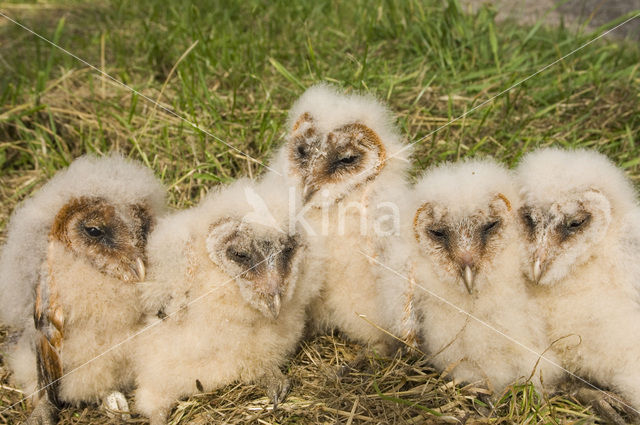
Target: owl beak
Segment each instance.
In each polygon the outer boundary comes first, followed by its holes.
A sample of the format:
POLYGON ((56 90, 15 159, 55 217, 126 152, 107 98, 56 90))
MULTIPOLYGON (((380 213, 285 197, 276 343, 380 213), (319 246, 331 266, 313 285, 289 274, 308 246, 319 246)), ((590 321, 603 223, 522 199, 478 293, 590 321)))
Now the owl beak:
POLYGON ((465 251, 460 255, 461 263, 461 272, 464 284, 469 294, 473 293, 474 286, 474 282, 475 274, 473 269, 474 263, 473 256, 471 252, 465 251))
POLYGON ((533 264, 533 268, 532 272, 535 283, 539 283, 541 277, 543 273, 543 260, 539 257, 541 256, 536 256, 533 264))
POLYGON ((276 292, 267 302, 267 305, 271 314, 273 319, 277 319, 279 315, 279 313, 281 306, 281 299, 280 294, 276 292))
POLYGON ((281 299, 280 290, 282 286, 282 278, 279 276, 274 263, 268 262, 268 268, 265 291, 263 293, 264 304, 273 319, 277 319, 281 308, 281 299))
POLYGON ((131 267, 134 276, 136 277, 137 281, 144 281, 146 276, 146 269, 144 263, 144 261, 139 257, 137 257, 135 262, 131 267))
POLYGON ((545 270, 546 262, 546 256, 542 248, 537 249, 534 255, 534 259, 532 269, 532 275, 535 283, 539 283, 540 280, 545 270))
POLYGON ((466 265, 463 272, 463 280, 466 288, 469 294, 472 294, 473 292, 474 274, 470 266, 466 265))

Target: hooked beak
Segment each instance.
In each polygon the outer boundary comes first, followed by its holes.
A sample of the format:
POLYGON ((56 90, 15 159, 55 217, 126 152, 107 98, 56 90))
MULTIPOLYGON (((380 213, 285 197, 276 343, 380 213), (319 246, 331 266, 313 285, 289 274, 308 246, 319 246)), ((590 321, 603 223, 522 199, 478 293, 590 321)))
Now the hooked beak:
POLYGON ((544 269, 544 262, 542 258, 540 256, 536 255, 536 256, 533 263, 533 268, 532 272, 534 280, 535 283, 539 283, 540 279, 542 276, 544 269))
POLYGON ((266 277, 266 286, 263 293, 264 304, 273 319, 277 319, 281 308, 281 298, 280 291, 283 285, 282 280, 275 269, 275 264, 272 257, 267 262, 268 273, 266 277))
POLYGON ((546 266, 546 256, 542 249, 537 249, 534 255, 534 259, 532 269, 532 273, 535 283, 539 283, 540 280, 545 270, 546 266))
POLYGON ((474 273, 469 265, 466 265, 463 271, 463 280, 466 288, 469 294, 473 294, 474 273))
POLYGON ((141 282, 145 280, 146 274, 146 270, 143 259, 138 256, 134 262, 129 264, 130 275, 125 277, 125 281, 141 282))
POLYGON ((271 314, 273 319, 277 319, 278 318, 281 306, 281 299, 280 294, 276 292, 267 300, 267 306, 271 314))
POLYGON ((143 261, 139 256, 136 260, 136 273, 140 281, 144 281, 146 276, 146 269, 143 261))
POLYGON ((465 251, 460 254, 462 278, 466 288, 469 294, 473 294, 475 273, 473 270, 474 262, 475 264, 473 254, 469 251, 465 251))

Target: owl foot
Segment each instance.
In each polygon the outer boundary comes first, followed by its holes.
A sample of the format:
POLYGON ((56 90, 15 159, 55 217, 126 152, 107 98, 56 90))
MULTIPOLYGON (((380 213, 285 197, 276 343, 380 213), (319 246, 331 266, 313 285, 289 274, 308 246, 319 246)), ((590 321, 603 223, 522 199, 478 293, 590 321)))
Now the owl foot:
POLYGON ((273 411, 277 409, 279 403, 283 402, 291 389, 291 382, 279 369, 276 368, 261 378, 260 383, 264 386, 268 396, 273 401, 273 411))
POLYGON ((129 406, 127 401, 124 395, 118 391, 114 391, 105 397, 103 401, 103 407, 106 411, 107 415, 112 418, 119 416, 122 420, 127 420, 131 419, 129 406))
POLYGON ((621 400, 621 397, 616 394, 599 390, 588 388, 580 388, 576 391, 575 396, 581 403, 592 406, 597 413, 610 423, 617 425, 624 425, 629 423, 615 409, 624 411, 636 425, 640 420, 640 416, 626 405, 629 404, 621 400))
POLYGON ((55 425, 57 422, 57 417, 58 409, 46 399, 42 399, 35 407, 35 408, 25 423, 27 425, 55 425))

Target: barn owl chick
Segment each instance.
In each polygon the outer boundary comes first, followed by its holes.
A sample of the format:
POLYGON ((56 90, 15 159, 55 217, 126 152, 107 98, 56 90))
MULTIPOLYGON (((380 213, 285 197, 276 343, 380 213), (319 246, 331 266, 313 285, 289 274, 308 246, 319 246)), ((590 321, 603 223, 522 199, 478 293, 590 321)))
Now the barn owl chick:
POLYGON ((278 369, 297 345, 304 327, 305 309, 317 290, 313 285, 314 279, 303 277, 303 270, 313 271, 304 265, 306 245, 300 236, 288 232, 288 204, 280 188, 269 185, 253 185, 249 180, 241 180, 230 186, 212 193, 196 207, 160 221, 150 240, 149 249, 150 258, 149 281, 144 285, 142 298, 149 313, 149 329, 140 335, 136 344, 137 376, 136 409, 151 418, 151 424, 163 424, 172 405, 181 398, 204 390, 209 391, 237 381, 263 383, 276 404, 287 393, 288 381, 278 369), (158 310, 163 321, 155 317, 158 310))
POLYGON ((633 187, 622 171, 604 156, 592 151, 578 150, 543 149, 525 156, 518 168, 517 175, 524 204, 518 211, 520 235, 525 244, 521 258, 522 272, 528 279, 532 293, 539 303, 547 320, 551 340, 559 339, 554 347, 564 367, 582 377, 617 391, 636 409, 640 409, 640 345, 630 336, 640 333, 640 306, 638 302, 638 255, 640 244, 637 200, 633 187))
POLYGON ((9 347, 8 362, 17 382, 29 395, 37 386, 44 399, 31 423, 48 422, 51 415, 39 411, 66 403, 94 402, 111 395, 106 407, 126 409, 126 398, 111 393, 130 387, 133 382, 129 351, 116 345, 128 337, 140 323, 141 313, 136 297, 135 282, 144 279, 146 260, 146 238, 157 216, 164 211, 164 189, 150 170, 116 155, 102 158, 87 156, 75 160, 68 169, 60 172, 15 211, 10 222, 8 240, 2 254, 2 315, 5 322, 23 330, 23 336, 16 347, 9 347))
MULTIPOLYGON (((405 291, 408 284, 416 286, 415 307, 419 321, 421 346, 439 370, 452 369, 451 374, 456 381, 481 382, 498 392, 516 380, 529 378, 535 370, 549 383, 557 378, 562 370, 543 359, 536 365, 549 343, 544 334, 543 321, 535 303, 529 300, 514 252, 519 244, 514 208, 519 198, 511 175, 507 170, 490 160, 470 160, 456 164, 443 164, 428 171, 418 182, 401 208, 401 230, 403 238, 380 261, 388 261, 390 269, 409 263, 397 272, 387 269, 386 277, 380 281, 386 292, 405 291)), ((532 381, 539 386, 539 377, 532 381)))
POLYGON ((360 251, 372 253, 375 242, 379 237, 372 219, 380 208, 389 208, 384 203, 384 195, 404 186, 409 152, 395 128, 390 111, 376 100, 367 96, 342 94, 324 84, 308 89, 291 109, 289 119, 289 135, 286 143, 276 156, 273 167, 284 174, 285 184, 296 189, 304 205, 297 216, 312 239, 309 263, 323 264, 323 287, 320 295, 313 303, 310 310, 311 323, 317 331, 339 330, 355 341, 370 345, 382 352, 388 352, 392 340, 380 328, 388 328, 379 308, 375 279, 368 259, 360 251))

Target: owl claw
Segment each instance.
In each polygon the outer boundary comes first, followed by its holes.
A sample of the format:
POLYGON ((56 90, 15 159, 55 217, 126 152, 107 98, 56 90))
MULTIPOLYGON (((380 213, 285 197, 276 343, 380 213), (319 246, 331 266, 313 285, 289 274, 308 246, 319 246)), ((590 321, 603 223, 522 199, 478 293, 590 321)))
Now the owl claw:
POLYGON ((124 420, 129 420, 131 417, 129 413, 130 411, 128 403, 124 395, 117 391, 115 391, 105 397, 103 401, 103 406, 105 409, 108 416, 112 418, 119 416, 124 420))
POLYGON ((266 375, 262 378, 262 382, 266 389, 267 395, 272 400, 274 412, 276 410, 279 404, 285 400, 291 388, 291 382, 278 368, 276 370, 266 375))
POLYGON ((275 383, 274 387, 270 391, 273 404, 273 410, 276 410, 280 402, 283 402, 286 398, 289 392, 291 387, 291 383, 289 379, 283 376, 282 381, 275 383))

